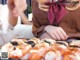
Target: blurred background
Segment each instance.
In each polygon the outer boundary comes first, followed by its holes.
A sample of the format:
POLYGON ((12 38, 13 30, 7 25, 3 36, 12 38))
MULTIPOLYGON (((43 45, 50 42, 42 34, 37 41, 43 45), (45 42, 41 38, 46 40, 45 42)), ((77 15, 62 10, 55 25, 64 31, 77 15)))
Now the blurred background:
MULTIPOLYGON (((13 38, 27 38, 27 39, 33 38, 35 36, 32 34, 32 24, 29 24, 29 25, 24 25, 24 23, 21 21, 22 20, 20 16, 18 17, 18 22, 17 25, 14 28, 13 30, 11 30, 9 29, 7 32, 7 33, 3 33, 1 27, 2 27, 1 20, 2 18, 4 18, 3 21, 4 21, 4 24, 6 20, 8 21, 8 8, 6 2, 7 0, 0 0, 0 46, 10 41, 11 39, 13 39, 13 38), (5 17, 5 18, 4 18, 5 17)), ((25 10, 24 12, 26 16, 28 17, 29 22, 31 22, 32 23, 32 13, 31 13, 31 0, 27 0, 27 2, 26 3, 28 4, 28 9, 25 10)))

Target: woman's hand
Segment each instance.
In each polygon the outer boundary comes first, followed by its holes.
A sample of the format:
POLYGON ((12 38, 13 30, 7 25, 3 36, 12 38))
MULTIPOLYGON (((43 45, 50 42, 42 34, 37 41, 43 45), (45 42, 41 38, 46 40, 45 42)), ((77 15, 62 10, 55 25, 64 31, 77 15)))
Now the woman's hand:
POLYGON ((27 7, 26 0, 7 0, 7 4, 10 12, 15 16, 19 16, 19 12, 24 12, 24 11, 27 7))
POLYGON ((45 28, 44 30, 49 34, 52 39, 59 40, 65 40, 69 37, 68 36, 62 28, 60 27, 50 26, 50 25, 46 27, 45 28))
POLYGON ((37 0, 39 7, 39 9, 44 10, 42 11, 48 12, 49 8, 50 7, 44 4, 49 1, 47 0, 37 0))
POLYGON ((12 16, 17 17, 18 17, 18 12, 14 3, 14 0, 7 0, 7 4, 9 9, 9 12, 12 16))
MULTIPOLYGON (((17 24, 18 16, 20 16, 21 13, 22 14, 27 7, 26 0, 7 0, 7 4, 9 9, 9 24, 13 26, 15 26, 17 24)), ((23 15, 21 15, 21 16, 22 16, 23 15)))
POLYGON ((19 13, 22 12, 23 12, 27 9, 27 5, 26 0, 14 0, 14 3, 16 8, 19 13))

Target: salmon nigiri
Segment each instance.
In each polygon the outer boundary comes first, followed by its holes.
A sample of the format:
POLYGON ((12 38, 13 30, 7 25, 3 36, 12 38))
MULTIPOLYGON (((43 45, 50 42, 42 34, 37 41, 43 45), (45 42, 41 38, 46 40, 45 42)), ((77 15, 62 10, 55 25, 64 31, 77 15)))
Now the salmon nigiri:
POLYGON ((65 52, 64 55, 63 60, 80 60, 80 48, 74 48, 70 47, 69 50, 70 51, 65 52))
POLYGON ((40 42, 40 43, 35 45, 33 48, 33 49, 30 50, 31 56, 30 55, 29 60, 38 60, 43 59, 47 51, 50 49, 50 45, 48 43, 44 42, 40 42))
POLYGON ((57 41, 59 42, 55 42, 57 43, 53 45, 52 48, 53 48, 60 52, 62 56, 64 53, 65 52, 68 50, 67 46, 68 48, 68 44, 66 42, 62 41, 57 41))

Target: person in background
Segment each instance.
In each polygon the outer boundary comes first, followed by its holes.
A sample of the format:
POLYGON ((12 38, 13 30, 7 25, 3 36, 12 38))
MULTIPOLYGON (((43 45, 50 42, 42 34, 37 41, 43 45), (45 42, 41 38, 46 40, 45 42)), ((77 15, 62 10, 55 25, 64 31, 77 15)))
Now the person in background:
POLYGON ((6 4, 6 1, 8 0, 0 0, 0 4, 4 4, 2 5, 6 4))
MULTIPOLYGON (((33 22, 33 34, 37 37, 42 39, 47 38, 51 38, 55 40, 67 40, 69 38, 80 38, 80 24, 79 26, 80 21, 79 17, 80 15, 79 10, 80 12, 80 7, 77 8, 79 9, 73 10, 67 10, 66 8, 66 4, 61 4, 57 3, 59 4, 55 3, 58 1, 54 0, 32 0, 32 6, 33 20, 32 18, 33 22)), ((25 8, 24 8, 26 4, 25 3, 24 1, 26 0, 22 0, 22 1, 20 0, 16 0, 16 5, 15 2, 11 2, 13 3, 9 2, 12 0, 7 0, 9 1, 8 4, 9 7, 10 11, 9 16, 10 24, 13 26, 15 26, 17 22, 17 16, 19 15, 15 15, 20 12, 19 11, 19 10, 24 11, 25 8), (13 10, 14 9, 15 9, 14 11, 18 13, 14 14, 13 11, 13 10), (10 8, 14 8, 12 9, 10 9, 10 8), (20 3, 20 1, 21 1, 21 4, 20 3), (20 4, 19 6, 18 3, 20 4), (13 7, 12 6, 13 4, 13 7)), ((61 2, 64 0, 59 0, 59 2, 61 2)), ((80 6, 80 3, 77 5, 80 6)))

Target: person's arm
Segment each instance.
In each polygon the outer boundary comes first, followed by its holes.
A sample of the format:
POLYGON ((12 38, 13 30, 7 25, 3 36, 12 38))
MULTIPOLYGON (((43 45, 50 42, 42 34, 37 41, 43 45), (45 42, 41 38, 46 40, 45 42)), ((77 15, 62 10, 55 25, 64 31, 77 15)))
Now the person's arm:
POLYGON ((35 36, 39 38, 44 32, 44 27, 45 29, 46 25, 43 25, 41 26, 38 21, 34 13, 33 16, 33 20, 32 18, 33 24, 33 26, 32 31, 35 36))
POLYGON ((17 24, 18 18, 18 17, 13 16, 13 15, 9 10, 9 24, 13 26, 15 26, 17 24))
POLYGON ((8 10, 9 8, 8 20, 9 18, 9 23, 11 26, 15 26, 17 23, 18 16, 16 15, 18 15, 17 10, 14 3, 14 0, 7 0, 8 10))
MULTIPOLYGON (((32 0, 32 5, 31 3, 32 7, 32 11, 33 15, 32 21, 33 23, 32 27, 33 25, 32 31, 35 36, 39 38, 44 32, 44 29, 46 25, 40 25, 39 21, 37 20, 40 19, 36 16, 39 16, 35 14, 37 12, 38 8, 38 3, 37 5, 38 1, 37 3, 38 0, 32 0)), ((41 15, 42 17, 42 14, 39 15, 40 16, 41 15)))
POLYGON ((9 21, 10 25, 15 26, 17 24, 18 16, 22 16, 20 17, 25 18, 23 16, 25 15, 21 13, 24 12, 27 6, 26 1, 27 0, 8 0, 7 4, 9 9, 9 21))
POLYGON ((23 20, 21 20, 23 24, 30 24, 30 23, 27 16, 23 13, 25 12, 19 12, 20 16, 22 19, 23 20))

